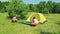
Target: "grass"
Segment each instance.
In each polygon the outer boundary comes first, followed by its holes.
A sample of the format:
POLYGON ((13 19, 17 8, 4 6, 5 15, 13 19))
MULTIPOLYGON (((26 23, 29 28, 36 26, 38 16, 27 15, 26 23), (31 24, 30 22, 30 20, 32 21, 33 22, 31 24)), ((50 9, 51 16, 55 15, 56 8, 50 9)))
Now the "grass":
MULTIPOLYGON (((21 22, 17 23, 12 23, 11 20, 7 19, 7 13, 0 13, 0 34, 60 34, 60 14, 44 14, 48 21, 49 22, 47 22, 43 24, 39 24, 38 26, 34 27, 33 27, 29 25, 19 23, 21 22)), ((21 19, 20 21, 22 21, 21 19)))

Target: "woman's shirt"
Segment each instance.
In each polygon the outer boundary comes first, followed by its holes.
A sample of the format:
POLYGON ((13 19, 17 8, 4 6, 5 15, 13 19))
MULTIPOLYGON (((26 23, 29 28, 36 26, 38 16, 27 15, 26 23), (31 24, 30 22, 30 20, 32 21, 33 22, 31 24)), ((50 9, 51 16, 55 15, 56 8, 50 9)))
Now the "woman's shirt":
POLYGON ((37 19, 34 19, 33 22, 37 24, 38 23, 39 23, 37 19))

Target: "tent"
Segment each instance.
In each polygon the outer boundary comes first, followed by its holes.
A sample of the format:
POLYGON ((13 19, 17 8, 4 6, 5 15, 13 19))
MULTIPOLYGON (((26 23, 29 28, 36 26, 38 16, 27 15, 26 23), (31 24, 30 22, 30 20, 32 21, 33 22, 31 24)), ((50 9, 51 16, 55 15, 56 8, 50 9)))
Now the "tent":
POLYGON ((37 18, 40 23, 44 23, 46 20, 45 16, 41 13, 33 13, 28 17, 27 21, 29 22, 33 20, 33 17, 37 18))

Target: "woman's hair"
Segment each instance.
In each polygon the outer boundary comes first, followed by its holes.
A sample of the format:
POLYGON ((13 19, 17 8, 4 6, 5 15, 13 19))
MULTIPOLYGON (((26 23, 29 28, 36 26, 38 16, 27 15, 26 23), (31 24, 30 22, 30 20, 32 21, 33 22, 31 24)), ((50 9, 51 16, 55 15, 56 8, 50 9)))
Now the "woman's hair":
POLYGON ((35 19, 35 17, 32 18, 35 19))

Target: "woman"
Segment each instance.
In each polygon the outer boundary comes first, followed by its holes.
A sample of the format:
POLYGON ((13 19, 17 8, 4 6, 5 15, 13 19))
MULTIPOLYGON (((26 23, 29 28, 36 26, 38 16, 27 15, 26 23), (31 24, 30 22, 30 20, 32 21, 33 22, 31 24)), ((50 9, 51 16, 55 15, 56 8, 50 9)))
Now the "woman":
POLYGON ((35 26, 39 24, 38 20, 34 17, 33 18, 32 26, 35 26))

